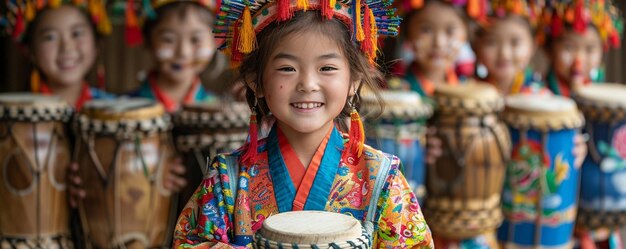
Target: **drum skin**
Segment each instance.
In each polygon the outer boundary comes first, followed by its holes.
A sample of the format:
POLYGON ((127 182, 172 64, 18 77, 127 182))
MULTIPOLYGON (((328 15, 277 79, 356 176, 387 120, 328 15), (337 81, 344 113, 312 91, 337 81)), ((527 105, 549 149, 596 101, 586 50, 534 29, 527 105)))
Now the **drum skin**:
POLYGON ((126 112, 126 118, 117 120, 114 115, 104 118, 95 110, 90 110, 88 102, 77 121, 79 134, 76 159, 80 166, 80 174, 84 182, 90 184, 83 184, 86 195, 80 206, 81 217, 85 222, 83 228, 93 248, 115 248, 119 247, 138 248, 168 247, 173 232, 172 227, 175 217, 173 213, 171 193, 163 187, 164 178, 167 171, 167 167, 173 163, 174 149, 169 136, 166 122, 162 121, 163 114, 162 107, 154 109, 155 107, 137 108, 131 112, 126 112), (103 120, 110 123, 107 133, 105 126, 94 125, 103 120), (144 123, 135 128, 134 123, 144 123), (140 117, 131 122, 135 116, 140 117))
POLYGON ((0 248, 72 248, 69 225, 69 208, 66 197, 66 171, 70 161, 70 151, 65 124, 71 115, 71 108, 56 98, 37 96, 30 94, 12 94, 0 94, 0 248))
POLYGON ((502 99, 493 87, 485 84, 469 84, 458 89, 438 88, 434 95, 439 107, 429 125, 437 128, 436 136, 442 141, 442 154, 433 165, 428 166, 426 180, 427 196, 424 211, 425 217, 434 235, 448 239, 466 239, 495 230, 503 219, 500 209, 500 197, 506 164, 510 149, 510 138, 506 127, 495 114, 502 109, 502 99))
POLYGON ((624 184, 626 180, 626 101, 624 97, 626 93, 626 87, 620 84, 602 83, 604 84, 593 85, 577 89, 575 99, 587 120, 585 130, 589 135, 588 148, 589 152, 581 168, 581 181, 579 207, 577 222, 577 227, 591 230, 604 227, 609 228, 623 227, 626 223, 626 188, 624 184))

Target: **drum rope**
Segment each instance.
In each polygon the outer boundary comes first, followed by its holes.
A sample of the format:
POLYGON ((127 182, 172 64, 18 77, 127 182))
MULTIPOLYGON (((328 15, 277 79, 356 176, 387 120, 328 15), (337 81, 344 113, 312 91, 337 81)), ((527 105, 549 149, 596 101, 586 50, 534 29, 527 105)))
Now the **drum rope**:
MULTIPOLYGON (((85 211, 85 207, 81 198, 78 202, 78 208, 80 223, 82 227, 83 231, 83 239, 86 249, 92 249, 92 244, 90 243, 89 236, 90 232, 89 230, 89 226, 87 222, 87 216, 85 211)), ((79 156, 81 146, 80 145, 81 141, 81 136, 76 136, 74 150, 73 157, 72 161, 75 163, 78 163, 78 154, 79 156)), ((79 167, 79 171, 81 170, 79 167)), ((68 184, 72 184, 74 183, 70 183, 68 184)))
POLYGON ((602 159, 602 157, 599 152, 595 144, 595 139, 593 127, 591 123, 592 122, 586 122, 586 128, 587 132, 589 135, 589 140, 587 141, 588 147, 588 153, 592 158, 596 164, 600 164, 602 159))
POLYGON ((3 164, 3 182, 8 191, 15 195, 19 196, 23 196, 31 193, 34 189, 36 185, 35 181, 31 182, 31 183, 27 188, 22 190, 18 189, 11 185, 9 179, 8 174, 9 162, 13 155, 19 154, 23 155, 25 159, 25 163, 27 163, 27 167, 30 171, 32 177, 34 178, 36 169, 35 163, 32 157, 29 156, 26 152, 25 146, 16 136, 13 131, 13 123, 9 121, 8 128, 9 138, 17 145, 14 149, 5 160, 3 164))

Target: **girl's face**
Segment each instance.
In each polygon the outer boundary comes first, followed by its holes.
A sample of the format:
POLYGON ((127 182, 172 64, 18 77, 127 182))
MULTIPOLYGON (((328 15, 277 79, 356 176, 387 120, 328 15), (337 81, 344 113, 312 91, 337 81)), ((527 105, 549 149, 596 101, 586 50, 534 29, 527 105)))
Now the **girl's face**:
POLYGON ((76 7, 66 5, 62 5, 55 9, 50 9, 44 12, 40 18, 33 34, 32 49, 32 56, 35 64, 42 72, 48 84, 58 84, 67 86, 74 84, 80 84, 94 63, 97 53, 95 37, 93 29, 85 15, 76 7))
POLYGON ((204 70, 214 55, 215 49, 215 43, 211 32, 211 28, 210 24, 203 21, 198 10, 189 8, 183 18, 177 13, 170 13, 162 17, 163 19, 159 22, 151 33, 151 52, 157 62, 157 69, 160 75, 174 82, 190 82, 199 74, 204 70))
POLYGON ((408 40, 415 55, 415 60, 424 70, 433 71, 440 71, 452 68, 454 62, 462 46, 467 41, 467 32, 466 27, 462 19, 452 6, 435 2, 429 2, 421 11, 408 20, 408 40))
POLYGON ((602 61, 603 48, 601 39, 597 31, 593 28, 587 28, 585 33, 579 33, 568 28, 560 38, 554 42, 551 53, 552 65, 553 69, 559 78, 564 79, 571 83, 583 83, 585 79, 588 79, 592 69, 599 67, 602 61))
POLYGON ((346 103, 347 97, 355 91, 351 82, 349 62, 336 42, 324 35, 314 31, 305 31, 289 35, 280 41, 275 50, 271 54, 263 72, 263 95, 270 110, 276 119, 280 128, 287 134, 309 134, 319 132, 327 132, 333 124, 333 120, 340 114, 346 103))
POLYGON ((476 49, 478 61, 484 64, 488 71, 490 77, 500 83, 510 84, 517 73, 522 72, 528 65, 534 53, 534 45, 530 27, 519 17, 510 16, 503 19, 496 19, 491 26, 486 28, 484 32, 478 39, 476 45, 476 49))

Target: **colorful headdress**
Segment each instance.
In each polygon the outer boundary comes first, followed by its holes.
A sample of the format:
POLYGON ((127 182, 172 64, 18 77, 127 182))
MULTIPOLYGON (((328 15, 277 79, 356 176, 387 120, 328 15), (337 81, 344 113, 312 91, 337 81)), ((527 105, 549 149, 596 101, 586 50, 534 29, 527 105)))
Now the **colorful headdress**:
POLYGON ((422 9, 429 1, 435 1, 449 4, 456 8, 463 10, 467 15, 469 17, 476 20, 484 20, 488 14, 488 10, 489 0, 403 0, 398 2, 401 6, 399 10, 398 14, 405 15, 413 11, 422 9))
POLYGON ((181 2, 186 2, 195 3, 206 8, 210 11, 214 13, 219 9, 220 0, 126 0, 122 1, 116 1, 112 8, 115 15, 120 14, 124 16, 125 24, 125 37, 126 43, 130 46, 138 45, 142 43, 141 27, 146 19, 153 19, 157 17, 155 10, 170 3, 181 2))
MULTIPOLYGON (((527 19, 532 27, 537 27, 542 10, 545 6, 545 1, 529 0, 493 0, 488 2, 487 11, 487 16, 490 17, 502 18, 508 15, 516 15, 527 19)), ((479 20, 482 21, 487 21, 487 23, 482 22, 479 24, 488 24, 488 20, 479 20)))
POLYGON ((565 25, 569 25, 577 32, 584 33, 589 25, 593 25, 597 29, 604 44, 605 50, 611 47, 618 48, 621 42, 621 37, 624 27, 624 23, 620 12, 611 0, 552 0, 547 2, 548 7, 545 10, 541 18, 539 41, 543 42, 548 38, 555 38, 559 36, 563 33, 565 25))
POLYGON ((16 41, 21 42, 28 25, 35 20, 36 15, 41 11, 47 8, 56 8, 63 4, 70 4, 79 7, 84 8, 88 13, 92 22, 96 25, 97 32, 101 34, 106 35, 111 32, 111 26, 106 9, 106 0, 20 0, 7 0, 4 13, 0 18, 0 23, 4 32, 10 35, 16 41))
POLYGON ((222 4, 214 32, 218 38, 227 39, 221 49, 228 48, 233 62, 237 63, 243 59, 243 55, 250 53, 256 49, 256 35, 268 25, 273 22, 280 22, 288 20, 292 17, 294 12, 301 11, 320 11, 323 16, 328 19, 336 18, 349 26, 354 41, 358 43, 372 64, 377 55, 377 40, 379 35, 397 35, 398 28, 401 19, 393 14, 395 10, 389 7, 393 0, 226 0, 222 4))

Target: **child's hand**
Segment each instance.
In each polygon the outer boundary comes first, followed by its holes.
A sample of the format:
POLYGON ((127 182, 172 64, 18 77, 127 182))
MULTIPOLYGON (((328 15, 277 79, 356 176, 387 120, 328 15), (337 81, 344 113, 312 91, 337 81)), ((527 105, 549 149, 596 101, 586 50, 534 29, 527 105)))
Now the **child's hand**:
POLYGON ((437 160, 442 154, 442 143, 440 138, 435 135, 437 131, 435 127, 428 127, 426 137, 427 146, 426 151, 426 161, 427 165, 434 165, 437 160))
POLYGON ((188 184, 184 176, 186 169, 182 162, 182 158, 178 157, 168 166, 164 182, 164 188, 174 192, 178 192, 188 184))
POLYGON ((578 169, 579 168, 581 167, 587 154, 587 145, 586 143, 588 139, 589 138, 582 134, 577 134, 574 138, 574 147, 572 152, 575 158, 574 159, 574 167, 578 169))
POLYGON ((72 208, 77 208, 79 202, 86 197, 86 191, 82 187, 82 179, 79 174, 79 168, 78 163, 72 162, 67 170, 67 176, 68 196, 71 209, 72 208))

